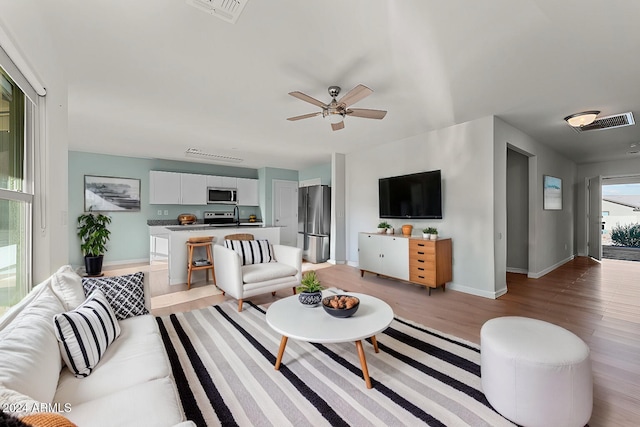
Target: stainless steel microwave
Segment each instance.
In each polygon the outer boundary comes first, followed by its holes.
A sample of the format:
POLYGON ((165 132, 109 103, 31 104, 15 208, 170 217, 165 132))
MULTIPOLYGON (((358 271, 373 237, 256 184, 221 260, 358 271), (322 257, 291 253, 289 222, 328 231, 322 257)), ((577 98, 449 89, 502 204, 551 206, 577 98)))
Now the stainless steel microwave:
POLYGON ((237 193, 236 189, 230 188, 219 188, 209 187, 207 190, 207 204, 237 204, 237 193))

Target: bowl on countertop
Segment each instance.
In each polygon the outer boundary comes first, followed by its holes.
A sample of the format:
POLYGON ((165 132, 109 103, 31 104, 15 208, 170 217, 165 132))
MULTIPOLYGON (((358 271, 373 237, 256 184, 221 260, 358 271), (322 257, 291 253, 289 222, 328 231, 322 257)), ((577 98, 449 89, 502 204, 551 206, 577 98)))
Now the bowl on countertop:
POLYGON ((322 301, 322 306, 326 312, 335 317, 344 318, 349 317, 356 313, 359 307, 360 302, 358 298, 347 294, 341 294, 324 297, 322 301))

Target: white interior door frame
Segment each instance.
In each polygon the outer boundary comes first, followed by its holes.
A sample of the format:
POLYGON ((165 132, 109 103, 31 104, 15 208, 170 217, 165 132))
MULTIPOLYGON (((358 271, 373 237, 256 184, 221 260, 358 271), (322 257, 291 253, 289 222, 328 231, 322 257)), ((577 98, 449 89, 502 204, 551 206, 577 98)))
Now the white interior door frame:
POLYGON ((588 179, 588 205, 587 238, 588 254, 591 258, 599 261, 602 259, 602 176, 597 176, 588 179))

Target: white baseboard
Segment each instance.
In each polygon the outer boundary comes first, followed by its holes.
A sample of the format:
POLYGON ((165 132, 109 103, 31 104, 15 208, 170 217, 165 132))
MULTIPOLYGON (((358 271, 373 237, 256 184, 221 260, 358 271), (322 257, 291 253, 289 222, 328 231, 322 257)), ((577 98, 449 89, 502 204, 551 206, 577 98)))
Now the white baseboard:
POLYGON ((528 274, 528 269, 518 268, 513 268, 507 267, 506 270, 506 272, 510 273, 523 274, 528 274))
POLYGON ((496 299, 501 296, 507 293, 507 287, 494 292, 481 290, 463 285, 452 283, 450 283, 446 285, 447 290, 448 289, 465 293, 486 298, 492 299, 496 299))
POLYGON ((574 259, 575 255, 571 255, 571 256, 539 272, 529 272, 528 275, 529 278, 534 278, 536 279, 541 277, 547 274, 566 263, 574 259))

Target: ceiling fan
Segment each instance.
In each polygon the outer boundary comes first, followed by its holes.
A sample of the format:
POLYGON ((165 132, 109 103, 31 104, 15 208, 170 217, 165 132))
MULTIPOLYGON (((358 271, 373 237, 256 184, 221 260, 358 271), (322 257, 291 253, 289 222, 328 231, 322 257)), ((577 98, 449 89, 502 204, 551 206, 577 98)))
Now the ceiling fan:
POLYGON ((369 109, 347 108, 373 93, 372 89, 360 84, 350 91, 339 100, 336 99, 342 89, 338 86, 331 86, 327 89, 332 99, 331 103, 326 104, 310 96, 298 91, 290 92, 289 95, 312 104, 321 108, 322 110, 318 112, 287 118, 290 122, 322 115, 322 117, 328 117, 331 122, 332 131, 336 131, 344 128, 344 124, 343 120, 345 116, 349 116, 373 119, 383 119, 388 111, 369 109))

